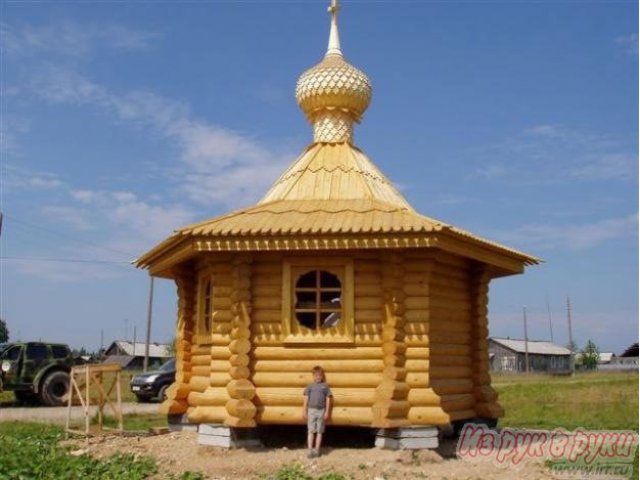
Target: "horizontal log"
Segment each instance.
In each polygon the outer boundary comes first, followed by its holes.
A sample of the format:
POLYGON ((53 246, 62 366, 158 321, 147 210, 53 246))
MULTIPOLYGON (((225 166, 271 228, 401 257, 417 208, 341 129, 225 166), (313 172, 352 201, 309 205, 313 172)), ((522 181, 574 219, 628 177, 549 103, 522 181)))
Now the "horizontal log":
POLYGON ((461 321, 457 322, 447 321, 443 321, 439 319, 434 318, 430 324, 430 332, 448 332, 463 333, 470 337, 471 331, 471 325, 469 321, 461 321))
POLYGON ((425 278, 425 283, 405 283, 402 288, 404 293, 409 297, 429 297, 429 288, 425 278))
POLYGON ((217 325, 225 323, 229 323, 233 320, 233 316, 230 310, 226 309, 221 309, 213 311, 212 318, 214 327, 217 325))
POLYGON ((492 387, 488 385, 478 386, 474 388, 473 392, 476 399, 479 403, 491 403, 496 401, 498 397, 497 393, 492 387))
POLYGON ((355 297, 354 302, 356 313, 360 310, 382 310, 383 306, 383 301, 382 297, 366 296, 368 297, 355 297))
MULTIPOLYGON (((312 376, 310 372, 255 372, 252 378, 253 382, 256 387, 303 387, 309 384, 312 380, 312 376)), ((382 379, 382 373, 359 373, 356 375, 349 373, 336 372, 327 375, 327 382, 333 387, 374 387, 378 385, 382 379)))
POLYGON ((380 271, 380 263, 377 259, 375 260, 359 260, 354 263, 354 273, 357 275, 361 273, 374 273, 380 271))
POLYGON ((258 310, 278 310, 282 308, 282 299, 280 295, 272 297, 265 297, 261 296, 253 299, 252 307, 258 310))
POLYGON ((428 324, 430 317, 430 310, 426 309, 407 309, 404 314, 405 321, 408 323, 423 323, 428 324))
POLYGON ((204 392, 210 385, 210 380, 208 375, 206 376, 193 376, 190 378, 189 385, 192 391, 199 392, 204 392))
MULTIPOLYGON (((303 388, 274 388, 262 387, 256 389, 256 395, 253 401, 258 405, 271 405, 269 406, 281 405, 302 406, 303 400, 303 388)), ((334 388, 332 385, 333 402, 334 406, 372 406, 376 390, 372 388, 334 388)))
POLYGON ((203 392, 191 392, 188 397, 189 404, 195 406, 224 406, 229 399, 229 397, 225 390, 220 388, 214 389, 209 388, 203 392))
POLYGON ((373 359, 380 358, 381 354, 379 347, 365 347, 325 348, 289 348, 280 346, 278 347, 257 347, 254 351, 254 357, 259 360, 276 360, 281 359, 291 361, 305 360, 311 358, 317 360, 346 359, 363 359, 368 358, 373 359))
POLYGON ((440 406, 412 406, 408 412, 408 418, 412 425, 445 425, 451 422, 450 415, 445 412, 440 406))
POLYGON ((193 366, 191 371, 193 376, 197 376, 208 377, 209 374, 211 370, 211 366, 210 364, 208 365, 197 365, 193 366))
POLYGON ((429 297, 423 296, 409 296, 404 299, 404 304, 407 310, 407 311, 414 310, 430 310, 430 301, 429 297))
POLYGON ((465 366, 437 366, 431 365, 430 373, 430 377, 432 380, 439 379, 450 379, 459 378, 468 379, 472 378, 472 371, 471 367, 465 366))
POLYGON ((434 379, 430 381, 430 386, 437 394, 442 395, 454 394, 471 393, 473 392, 474 384, 471 379, 457 378, 459 379, 434 379))
MULTIPOLYGON (((258 408, 256 416, 258 423, 265 424, 307 424, 302 415, 302 408, 294 406, 263 406, 258 408)), ((337 407, 332 409, 330 418, 327 424, 331 425, 352 426, 369 426, 373 420, 371 407, 337 407)))
POLYGON ((427 388, 429 385, 429 376, 428 372, 408 372, 406 375, 405 381, 411 389, 416 388, 427 388))
POLYGON ((264 297, 269 298, 276 297, 280 298, 282 295, 282 285, 269 285, 255 284, 255 282, 252 286, 252 296, 254 300, 257 298, 264 297))
POLYGON ((381 285, 372 284, 368 284, 360 285, 356 283, 354 287, 354 298, 382 297, 382 290, 381 285))
POLYGON ((356 325, 360 323, 382 323, 384 319, 384 312, 382 308, 378 309, 360 309, 356 308, 355 313, 355 321, 356 325))
POLYGON ((217 311, 218 310, 228 310, 231 308, 232 302, 230 297, 228 296, 216 296, 215 292, 215 288, 214 290, 213 305, 213 309, 217 311))
POLYGON ((210 361, 223 360, 228 360, 232 354, 231 353, 226 345, 224 346, 215 346, 210 349, 210 358, 209 356, 210 361))
POLYGON ((434 346, 439 344, 442 345, 455 346, 462 347, 471 348, 471 339, 469 335, 460 333, 460 334, 445 332, 435 332, 431 331, 429 335, 430 346, 434 346))
POLYGON ((404 342, 407 348, 412 347, 428 347, 430 339, 429 335, 425 334, 420 335, 408 334, 405 333, 404 342))
POLYGON ((473 366, 472 359, 468 357, 462 356, 435 356, 430 358, 430 362, 431 368, 446 366, 460 366, 471 367, 473 366))
POLYGON ((409 359, 405 360, 405 367, 408 372, 429 372, 429 358, 423 359, 409 359))
POLYGON ((252 323, 282 323, 282 309, 271 310, 253 309, 251 315, 252 323))
POLYGON ((209 345, 201 345, 193 344, 191 348, 191 352, 192 358, 199 355, 209 355, 211 348, 209 345))
POLYGON ((408 359, 424 359, 422 358, 429 359, 429 348, 425 347, 415 347, 411 346, 406 349, 405 356, 408 359))
POLYGON ((252 264, 252 270, 254 275, 258 275, 263 274, 269 275, 281 273, 282 269, 282 263, 279 261, 257 261, 252 264))
POLYGON ((409 401, 403 400, 377 399, 372 407, 372 412, 375 419, 385 418, 406 417, 408 411, 410 407, 409 401))
POLYGON ((192 355, 190 363, 193 372, 193 368, 200 366, 209 366, 211 362, 211 355, 210 351, 205 354, 197 355, 192 355))
POLYGON ((209 385, 213 387, 225 387, 230 382, 231 378, 228 372, 211 372, 208 378, 209 385))
POLYGON ((381 285, 381 277, 379 273, 358 273, 356 272, 354 276, 354 283, 361 286, 364 285, 381 285))
POLYGON ((261 286, 282 286, 282 274, 280 271, 279 273, 269 274, 256 274, 252 276, 252 284, 256 286, 260 285, 261 286))
POLYGON ((222 423, 228 416, 225 406, 197 406, 189 411, 187 415, 189 422, 198 424, 201 423, 222 423))
POLYGON ((256 372, 305 372, 309 373, 315 366, 319 365, 327 372, 376 372, 381 371, 384 367, 382 358, 377 359, 361 359, 353 360, 338 359, 324 360, 299 360, 292 362, 289 360, 259 360, 254 362, 253 369, 256 372))

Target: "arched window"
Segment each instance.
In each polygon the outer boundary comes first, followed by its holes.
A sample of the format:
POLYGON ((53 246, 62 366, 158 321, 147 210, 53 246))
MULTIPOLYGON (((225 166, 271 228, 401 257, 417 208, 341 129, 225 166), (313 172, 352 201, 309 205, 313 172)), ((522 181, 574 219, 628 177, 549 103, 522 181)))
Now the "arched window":
POLYGON ((337 275, 324 270, 312 270, 298 276, 295 286, 295 316, 300 325, 312 330, 335 327, 342 317, 342 285, 337 275))
POLYGON ((345 257, 308 257, 285 258, 283 262, 283 281, 282 322, 283 343, 288 344, 330 344, 343 343, 354 344, 354 303, 353 260, 345 257))

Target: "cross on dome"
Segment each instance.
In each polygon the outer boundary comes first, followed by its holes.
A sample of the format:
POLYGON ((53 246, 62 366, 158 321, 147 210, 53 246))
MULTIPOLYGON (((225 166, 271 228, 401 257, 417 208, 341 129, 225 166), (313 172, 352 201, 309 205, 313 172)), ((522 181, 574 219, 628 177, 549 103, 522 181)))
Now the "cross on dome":
POLYGON ((370 102, 372 89, 370 80, 364 73, 346 61, 342 54, 337 23, 337 14, 340 8, 337 0, 333 0, 328 9, 331 16, 331 23, 328 47, 325 57, 320 63, 306 71, 299 77, 296 88, 296 97, 298 104, 314 128, 314 142, 319 143, 353 143, 353 122, 359 122, 370 102))

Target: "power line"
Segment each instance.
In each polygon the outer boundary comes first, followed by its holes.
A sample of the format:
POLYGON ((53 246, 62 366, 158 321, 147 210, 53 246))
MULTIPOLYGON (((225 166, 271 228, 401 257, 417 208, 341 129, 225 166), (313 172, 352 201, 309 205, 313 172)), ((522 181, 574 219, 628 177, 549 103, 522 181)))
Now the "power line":
POLYGON ((0 256, 0 260, 5 261, 3 260, 25 261, 48 262, 78 263, 91 263, 102 264, 131 265, 131 262, 125 261, 97 260, 81 259, 61 258, 39 257, 31 257, 9 256, 0 256))
POLYGON ((73 236, 61 233, 44 227, 27 222, 23 220, 19 220, 15 217, 4 214, 4 218, 9 219, 14 222, 36 229, 44 231, 50 234, 56 235, 60 237, 74 241, 77 243, 84 244, 88 245, 92 247, 108 251, 122 255, 132 258, 136 258, 138 256, 129 252, 125 252, 115 249, 103 246, 84 240, 79 239, 73 236))

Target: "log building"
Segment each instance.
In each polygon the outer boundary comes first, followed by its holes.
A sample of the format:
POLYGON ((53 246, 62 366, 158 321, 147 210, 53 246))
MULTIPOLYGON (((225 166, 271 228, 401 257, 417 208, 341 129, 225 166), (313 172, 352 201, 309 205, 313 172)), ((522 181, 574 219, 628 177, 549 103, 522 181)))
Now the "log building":
POLYGON ((177 287, 177 377, 163 406, 169 415, 183 415, 186 421, 223 436, 240 429, 273 424, 302 424, 302 390, 312 379, 310 369, 317 364, 324 367, 336 401, 328 424, 390 429, 440 426, 477 417, 496 419, 504 414, 489 383, 487 307, 489 283, 493 278, 522 273, 525 266, 537 263, 537 259, 418 213, 353 142, 353 125, 359 122, 370 101, 372 86, 366 75, 346 61, 341 50, 337 26, 337 4, 332 3, 328 51, 321 62, 300 75, 296 89, 297 102, 313 127, 314 140, 254 206, 182 228, 137 260, 137 264, 156 276, 175 280, 177 287))

